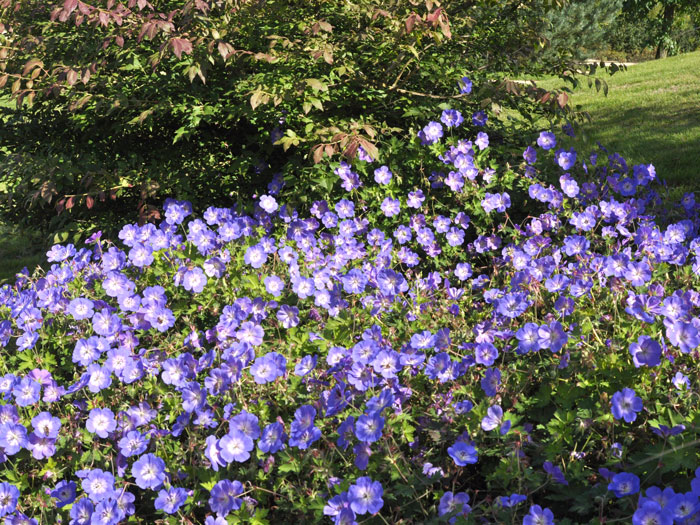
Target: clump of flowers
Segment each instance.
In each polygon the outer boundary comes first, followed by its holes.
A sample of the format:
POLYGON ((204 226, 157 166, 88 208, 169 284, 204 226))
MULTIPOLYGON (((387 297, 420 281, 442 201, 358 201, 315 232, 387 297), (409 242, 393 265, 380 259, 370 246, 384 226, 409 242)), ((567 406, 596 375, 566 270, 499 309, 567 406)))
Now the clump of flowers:
MULTIPOLYGON (((249 207, 209 208, 199 217, 187 202, 168 200, 162 223, 124 226, 116 244, 95 236, 83 247, 55 245, 47 255, 53 266, 44 274, 21 274, 14 285, 0 288, 0 465, 0 515, 13 523, 120 523, 171 519, 194 523, 331 521, 335 523, 457 521, 544 523, 588 523, 601 517, 643 523, 699 520, 700 472, 696 447, 697 371, 700 320, 698 209, 692 196, 671 207, 655 189, 655 170, 643 165, 630 168, 618 155, 584 157, 571 148, 560 148, 554 133, 543 131, 522 154, 522 166, 504 167, 490 149, 486 113, 473 114, 474 137, 458 138, 466 119, 449 108, 417 134, 436 170, 419 186, 406 187, 390 161, 375 169, 366 153, 356 167, 344 162, 330 168, 337 175, 338 198, 313 202, 308 213, 286 205, 278 183, 249 207)), ((459 89, 468 95, 472 83, 462 78, 459 89)))

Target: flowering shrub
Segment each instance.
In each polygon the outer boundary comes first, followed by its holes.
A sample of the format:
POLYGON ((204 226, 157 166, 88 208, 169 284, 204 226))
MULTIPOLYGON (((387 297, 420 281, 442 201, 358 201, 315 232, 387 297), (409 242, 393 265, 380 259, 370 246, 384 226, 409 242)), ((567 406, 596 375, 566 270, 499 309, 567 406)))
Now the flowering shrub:
MULTIPOLYGON (((499 166, 484 131, 471 141, 457 137, 462 116, 448 110, 419 133, 428 155, 435 155, 445 167, 408 192, 400 191, 400 175, 366 155, 354 166, 336 163, 334 173, 347 195, 333 201, 316 201, 306 216, 283 204, 278 184, 248 208, 208 208, 199 219, 188 202, 167 201, 162 223, 124 226, 117 245, 93 235, 84 248, 56 245, 48 253, 51 270, 0 289, 0 343, 3 347, 0 417, 0 514, 9 523, 299 523, 305 520, 338 524, 446 522, 601 523, 614 518, 639 523, 697 523, 700 482, 696 445, 700 398, 697 393, 698 321, 698 209, 691 194, 675 207, 660 200, 652 165, 628 166, 619 155, 583 157, 558 146, 555 135, 546 131, 524 152, 521 166, 499 166)), ((488 116, 478 113, 472 121, 484 125, 488 116)))

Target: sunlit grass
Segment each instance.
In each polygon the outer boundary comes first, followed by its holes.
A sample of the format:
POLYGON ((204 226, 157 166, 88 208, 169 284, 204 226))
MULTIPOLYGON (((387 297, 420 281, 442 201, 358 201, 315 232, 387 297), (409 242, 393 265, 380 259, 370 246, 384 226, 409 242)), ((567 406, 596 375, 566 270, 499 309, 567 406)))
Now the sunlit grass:
MULTIPOLYGON (((584 153, 596 148, 596 142, 600 142, 611 152, 618 152, 627 159, 629 164, 650 163, 654 165, 659 177, 666 180, 675 190, 700 190, 700 51, 660 60, 631 65, 625 72, 619 72, 612 76, 600 76, 608 83, 609 91, 607 96, 590 89, 585 81, 571 95, 571 103, 590 113, 591 122, 582 124, 572 145, 584 153)), ((537 80, 539 86, 547 88, 561 87, 562 81, 558 79, 537 80)))

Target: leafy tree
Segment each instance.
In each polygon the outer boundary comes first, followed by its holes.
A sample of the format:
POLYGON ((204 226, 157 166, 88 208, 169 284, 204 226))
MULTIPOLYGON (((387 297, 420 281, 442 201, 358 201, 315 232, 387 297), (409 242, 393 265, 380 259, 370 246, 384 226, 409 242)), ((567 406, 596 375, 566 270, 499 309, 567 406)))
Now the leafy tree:
POLYGON ((674 45, 671 35, 674 22, 679 14, 693 11, 697 9, 697 0, 625 0, 624 9, 628 16, 634 19, 641 19, 646 20, 650 35, 656 48, 656 58, 665 58, 674 45))
MULTIPOLYGON (((360 148, 375 158, 391 138, 413 139, 416 125, 442 105, 469 113, 483 108, 514 109, 530 123, 568 111, 565 96, 509 81, 514 75, 551 73, 571 76, 573 57, 542 52, 547 43, 541 32, 548 11, 559 6, 556 2, 395 0, 390 2, 375 0, 184 0, 65 0, 60 4, 39 0, 0 0, 0 84, 16 103, 16 108, 1 107, 5 122, 1 132, 5 150, 0 155, 0 181, 8 195, 2 211, 16 220, 33 220, 55 231, 79 227, 80 220, 92 221, 96 210, 122 214, 137 207, 142 221, 157 217, 156 207, 166 195, 187 198, 199 205, 219 204, 262 189, 275 173, 281 173, 302 201, 319 187, 321 159, 356 156, 360 148), (459 93, 457 81, 468 75, 479 88, 472 94, 459 93)), ((508 122, 491 122, 493 139, 505 141, 508 122)))
POLYGON ((546 20, 548 24, 543 30, 543 34, 547 39, 549 44, 547 53, 555 53, 564 54, 577 59, 587 58, 586 54, 596 50, 602 46, 608 37, 611 26, 620 14, 623 2, 622 0, 573 0, 564 4, 561 9, 547 11, 546 20))

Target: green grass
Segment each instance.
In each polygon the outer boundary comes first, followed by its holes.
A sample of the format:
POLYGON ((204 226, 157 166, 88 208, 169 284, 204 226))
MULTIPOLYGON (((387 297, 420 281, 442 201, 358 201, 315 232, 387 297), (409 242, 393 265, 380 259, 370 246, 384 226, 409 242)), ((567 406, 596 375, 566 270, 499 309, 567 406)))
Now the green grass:
MULTIPOLYGON (((670 187, 687 191, 700 190, 700 51, 687 54, 630 66, 625 72, 619 72, 612 76, 599 77, 608 82, 609 90, 607 97, 588 87, 586 80, 571 95, 572 105, 581 105, 581 110, 589 112, 593 122, 582 124, 572 145, 582 152, 588 153, 595 148, 597 140, 611 152, 617 152, 626 158, 629 164, 650 163, 656 167, 657 175, 668 182, 670 187)), ((562 87, 559 78, 536 81, 539 86, 546 88, 562 87)))
POLYGON ((15 280, 15 274, 26 266, 32 272, 38 265, 45 264, 46 260, 45 254, 46 250, 44 244, 38 235, 12 227, 0 222, 0 284, 8 283, 12 284, 15 280))

